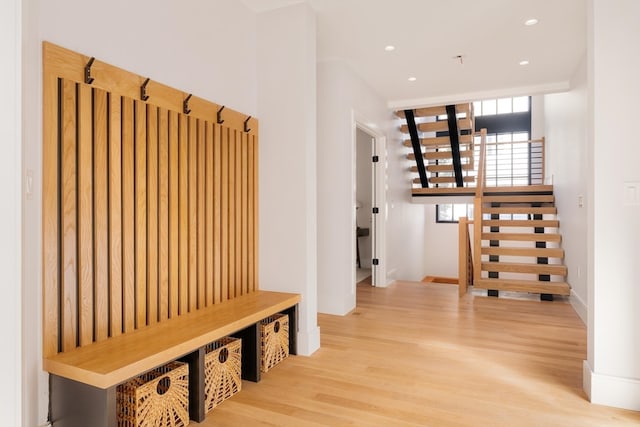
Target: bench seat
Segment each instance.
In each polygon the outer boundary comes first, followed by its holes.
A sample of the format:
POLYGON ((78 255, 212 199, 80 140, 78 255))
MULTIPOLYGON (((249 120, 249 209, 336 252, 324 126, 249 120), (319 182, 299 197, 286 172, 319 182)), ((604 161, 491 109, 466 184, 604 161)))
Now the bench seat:
MULTIPOLYGON (((239 297, 128 333, 53 356, 44 359, 44 369, 54 375, 102 389, 107 389, 163 364, 181 357, 207 344, 248 327, 267 317, 295 306, 299 303, 301 295, 260 290, 239 297)), ((291 334, 295 335, 296 331, 292 329, 291 334)))

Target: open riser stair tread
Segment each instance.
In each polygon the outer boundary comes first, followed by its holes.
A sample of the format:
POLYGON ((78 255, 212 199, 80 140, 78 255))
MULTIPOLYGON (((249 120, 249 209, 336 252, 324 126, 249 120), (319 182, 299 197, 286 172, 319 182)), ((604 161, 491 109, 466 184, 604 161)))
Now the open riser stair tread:
POLYGON ((564 295, 570 295, 570 286, 565 282, 550 282, 526 280, 504 279, 493 279, 485 278, 474 282, 474 288, 481 289, 487 289, 503 291, 520 292, 525 292, 545 294, 564 295))
POLYGON ((548 195, 543 194, 539 195, 512 195, 490 196, 483 196, 483 202, 488 203, 500 203, 501 205, 506 204, 534 203, 554 203, 556 198, 552 195, 548 195))
POLYGON ((532 248, 510 247, 482 247, 482 254, 487 255, 505 256, 526 257, 541 257, 563 259, 564 257, 564 251, 560 248, 538 248, 530 247, 532 248))
POLYGON ((483 226, 498 227, 526 227, 533 228, 537 227, 554 228, 559 228, 559 220, 483 220, 482 223, 483 226))
MULTIPOLYGON (((415 117, 435 117, 445 115, 447 115, 446 106, 436 106, 434 107, 418 108, 414 110, 415 117)), ((469 115, 472 109, 472 104, 468 103, 464 103, 462 104, 456 104, 456 111, 458 114, 463 113, 469 115)), ((404 111, 400 110, 395 113, 397 117, 404 119, 405 117, 404 111)))
POLYGON ((546 214, 550 214, 554 215, 557 213, 557 209, 553 206, 541 207, 530 207, 508 206, 504 207, 487 207, 483 208, 483 212, 489 214, 539 214, 541 215, 546 214))
POLYGON ((559 264, 535 264, 525 263, 503 262, 482 262, 482 271, 499 272, 511 273, 534 274, 548 275, 567 276, 567 270, 566 266, 559 264))
POLYGON ((506 233, 495 232, 491 233, 482 233, 482 240, 512 241, 547 242, 561 242, 562 239, 560 234, 554 233, 506 233))

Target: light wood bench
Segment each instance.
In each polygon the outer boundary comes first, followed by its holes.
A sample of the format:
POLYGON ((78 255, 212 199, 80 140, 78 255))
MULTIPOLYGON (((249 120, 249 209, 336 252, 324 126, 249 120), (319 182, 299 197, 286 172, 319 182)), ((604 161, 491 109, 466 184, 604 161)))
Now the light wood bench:
POLYGON ((258 327, 260 320, 277 313, 289 314, 289 345, 291 354, 296 354, 297 306, 301 295, 258 290, 240 297, 129 333, 52 356, 44 359, 44 369, 52 374, 52 414, 55 426, 86 426, 89 419, 93 427, 110 427, 116 425, 116 387, 120 383, 173 360, 180 359, 189 363, 190 375, 190 418, 200 423, 205 417, 204 398, 204 346, 218 339, 231 335, 242 338, 242 378, 256 382, 260 380, 260 335, 258 327))

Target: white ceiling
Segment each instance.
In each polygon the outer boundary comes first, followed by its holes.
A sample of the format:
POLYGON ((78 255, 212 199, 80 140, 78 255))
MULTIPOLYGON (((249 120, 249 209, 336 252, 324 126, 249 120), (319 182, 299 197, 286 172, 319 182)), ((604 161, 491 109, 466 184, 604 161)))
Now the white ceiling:
MULTIPOLYGON (((343 60, 393 107, 426 105, 454 99, 475 99, 485 96, 530 94, 565 89, 586 48, 586 0, 307 0, 317 14, 317 60, 343 60), (524 20, 533 17, 540 21, 536 26, 524 26, 524 20), (395 45, 396 51, 384 51, 385 45, 395 45), (463 55, 463 64, 452 58, 457 55, 463 55), (526 67, 518 64, 524 59, 530 62, 526 67), (409 76, 415 76, 418 81, 408 82, 409 76)), ((304 0, 242 0, 250 7, 258 12, 299 2, 304 0)))

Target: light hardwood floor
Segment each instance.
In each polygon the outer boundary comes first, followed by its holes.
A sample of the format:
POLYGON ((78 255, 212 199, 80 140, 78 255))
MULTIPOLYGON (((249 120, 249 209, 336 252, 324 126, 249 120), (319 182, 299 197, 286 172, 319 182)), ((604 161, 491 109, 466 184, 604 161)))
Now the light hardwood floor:
POLYGON ((467 295, 459 300, 456 285, 400 282, 386 289, 359 284, 357 309, 345 317, 320 315, 322 348, 311 357, 290 357, 265 375, 259 384, 244 382, 242 391, 209 413, 203 426, 443 426, 558 426, 595 427, 640 425, 640 413, 609 408, 590 404, 582 390, 582 362, 586 357, 586 329, 567 302, 547 302, 497 299, 467 295))

